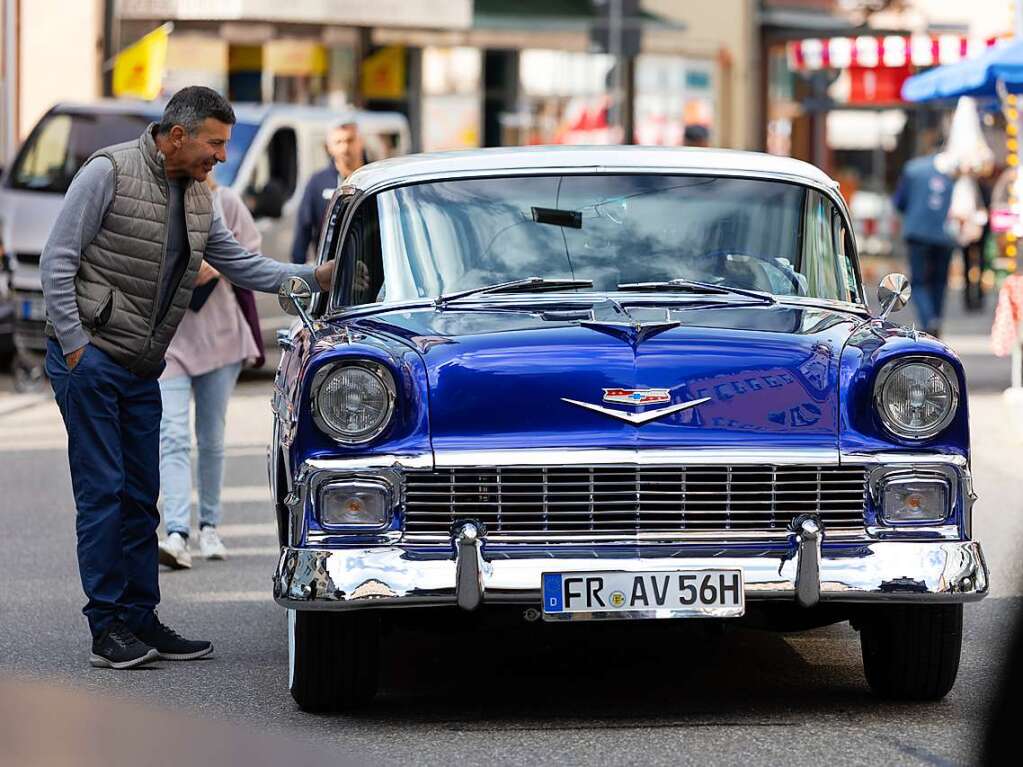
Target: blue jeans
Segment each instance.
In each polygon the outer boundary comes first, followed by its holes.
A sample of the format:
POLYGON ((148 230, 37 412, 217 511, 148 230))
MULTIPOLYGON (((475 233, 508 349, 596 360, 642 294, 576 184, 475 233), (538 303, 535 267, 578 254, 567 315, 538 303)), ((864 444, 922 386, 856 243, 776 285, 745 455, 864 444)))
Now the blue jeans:
POLYGON ((163 405, 163 416, 160 432, 160 470, 162 479, 164 520, 167 533, 177 532, 188 536, 190 528, 192 484, 191 461, 192 435, 189 420, 190 403, 194 392, 195 404, 195 430, 198 449, 198 489, 200 526, 218 525, 221 517, 221 492, 224 462, 224 435, 227 406, 241 368, 240 361, 195 377, 184 375, 159 381, 163 405))
POLYGON ((912 292, 912 297, 922 329, 929 331, 940 329, 943 312, 950 259, 952 255, 952 248, 907 240, 910 264, 912 292))
POLYGON ((68 435, 68 455, 76 508, 77 552, 81 581, 88 601, 83 611, 96 637, 116 619, 122 619, 134 632, 150 626, 159 599, 158 560, 159 427, 161 416, 161 401, 157 379, 139 377, 90 344, 73 370, 69 370, 59 344, 51 338, 47 345, 45 365, 68 435))

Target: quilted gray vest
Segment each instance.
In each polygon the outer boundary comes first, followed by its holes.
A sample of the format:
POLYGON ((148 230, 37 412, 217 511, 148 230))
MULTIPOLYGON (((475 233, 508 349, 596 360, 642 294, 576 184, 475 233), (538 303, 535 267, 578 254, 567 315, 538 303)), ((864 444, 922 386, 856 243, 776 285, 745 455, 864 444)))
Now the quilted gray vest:
POLYGON ((188 305, 205 248, 213 214, 211 193, 205 183, 189 182, 183 197, 190 259, 163 315, 158 317, 158 296, 163 270, 170 268, 165 254, 168 235, 168 187, 161 154, 155 144, 152 125, 136 140, 102 149, 89 158, 104 156, 112 162, 115 174, 115 193, 96 236, 83 252, 75 283, 80 318, 94 345, 140 377, 159 374, 166 349, 188 305))

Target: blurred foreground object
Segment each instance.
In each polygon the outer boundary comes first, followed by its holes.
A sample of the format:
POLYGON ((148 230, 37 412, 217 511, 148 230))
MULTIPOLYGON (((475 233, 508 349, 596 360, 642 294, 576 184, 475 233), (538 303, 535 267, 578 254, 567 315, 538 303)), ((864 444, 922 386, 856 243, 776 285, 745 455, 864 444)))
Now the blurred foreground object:
POLYGON ((292 767, 359 764, 364 760, 319 751, 302 742, 279 735, 270 736, 262 732, 208 718, 198 719, 179 713, 142 705, 137 701, 122 701, 102 697, 94 691, 65 689, 33 682, 4 680, 0 684, 0 742, 3 748, 0 764, 12 767, 108 767, 115 765, 177 766, 181 764, 181 750, 161 748, 169 731, 177 743, 187 743, 190 751, 201 755, 204 764, 257 766, 286 765, 292 767), (58 730, 51 726, 59 721, 58 730))

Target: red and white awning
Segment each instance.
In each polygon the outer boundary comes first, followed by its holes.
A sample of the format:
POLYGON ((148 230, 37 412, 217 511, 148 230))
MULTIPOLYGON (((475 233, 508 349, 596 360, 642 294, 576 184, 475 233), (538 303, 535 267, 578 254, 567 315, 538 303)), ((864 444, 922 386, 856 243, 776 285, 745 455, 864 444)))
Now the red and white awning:
POLYGON ((836 68, 860 67, 875 68, 879 67, 900 68, 910 65, 924 67, 952 63, 977 56, 996 42, 997 38, 973 39, 957 35, 915 35, 907 36, 813 38, 789 42, 787 48, 789 66, 792 71, 809 71, 836 68))

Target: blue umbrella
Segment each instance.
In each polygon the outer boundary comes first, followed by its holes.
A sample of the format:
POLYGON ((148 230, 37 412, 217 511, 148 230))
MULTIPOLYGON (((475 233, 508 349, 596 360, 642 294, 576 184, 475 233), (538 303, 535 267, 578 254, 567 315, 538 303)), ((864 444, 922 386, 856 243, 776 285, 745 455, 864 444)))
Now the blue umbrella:
POLYGON ((938 67, 907 79, 902 86, 901 97, 908 101, 921 101, 958 98, 962 96, 995 97, 999 95, 998 83, 1002 82, 1008 93, 1023 93, 1023 40, 1015 39, 996 44, 979 57, 938 67))

